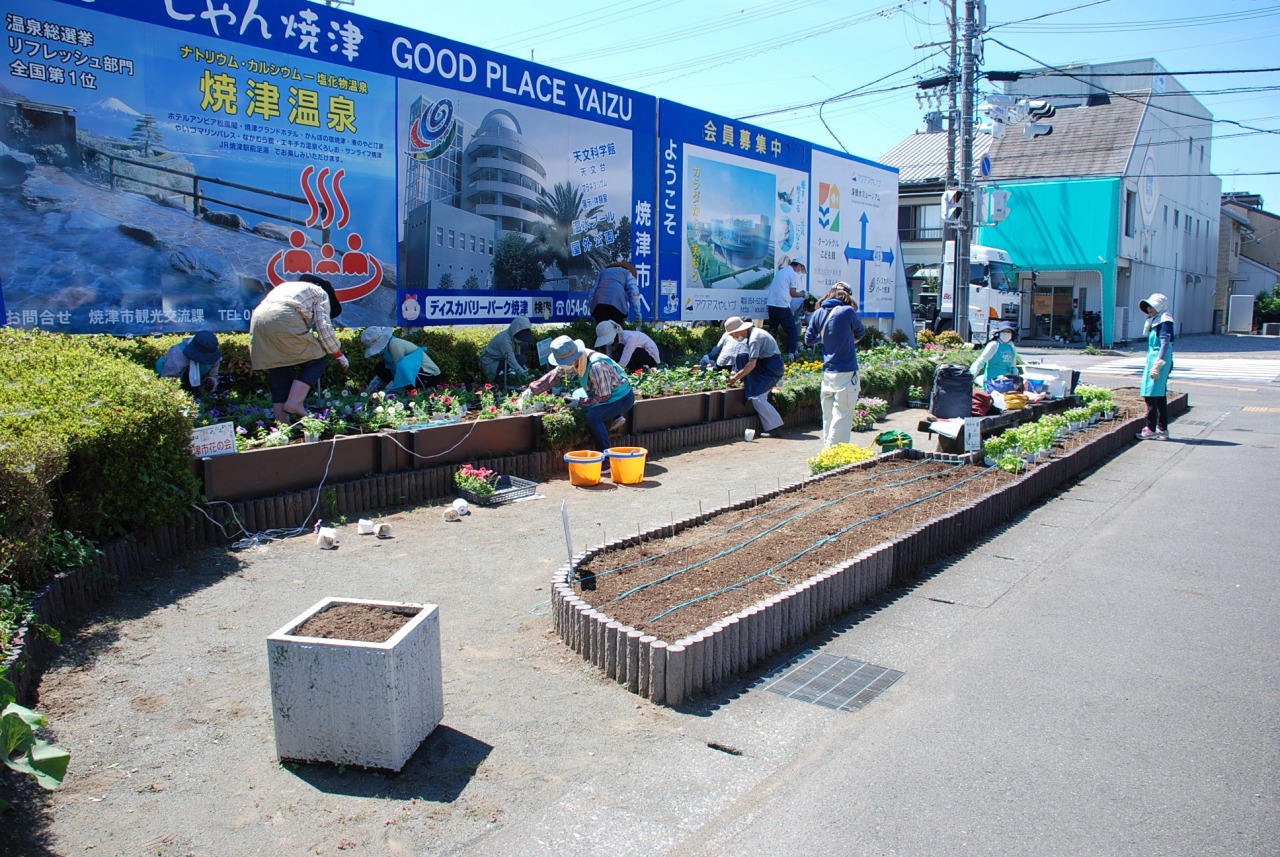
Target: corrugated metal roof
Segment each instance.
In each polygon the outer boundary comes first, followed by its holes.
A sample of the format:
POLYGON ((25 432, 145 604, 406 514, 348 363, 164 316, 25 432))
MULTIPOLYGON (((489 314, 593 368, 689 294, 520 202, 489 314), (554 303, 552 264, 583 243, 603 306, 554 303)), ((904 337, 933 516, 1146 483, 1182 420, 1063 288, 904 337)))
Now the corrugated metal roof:
POLYGON ((1027 139, 1020 128, 1010 128, 1003 138, 994 141, 989 153, 993 166, 990 180, 1114 176, 1124 175, 1130 159, 1147 103, 1147 93, 1141 93, 1128 97, 1116 97, 1108 104, 1059 109, 1054 117, 1045 121, 1054 127, 1050 135, 1027 139))
MULTIPOLYGON (((974 156, 975 165, 985 155, 990 155, 993 165, 990 181, 1036 178, 1119 176, 1125 173, 1146 107, 1148 93, 1139 93, 1126 97, 1116 97, 1108 104, 1062 108, 1047 122, 1053 126, 1052 134, 1027 140, 1019 126, 1010 127, 1003 138, 996 140, 985 134, 974 135, 974 156)), ((879 159, 882 163, 899 168, 900 185, 941 183, 945 179, 947 134, 943 132, 917 132, 908 137, 879 159)))
MULTIPOLYGON (((899 186, 913 184, 940 183, 945 181, 947 154, 947 134, 943 132, 917 132, 904 140, 879 159, 882 164, 899 168, 899 186)), ((979 159, 986 153, 991 141, 987 135, 977 135, 974 141, 974 159, 979 159)), ((958 153, 956 161, 958 169, 959 159, 958 153)))

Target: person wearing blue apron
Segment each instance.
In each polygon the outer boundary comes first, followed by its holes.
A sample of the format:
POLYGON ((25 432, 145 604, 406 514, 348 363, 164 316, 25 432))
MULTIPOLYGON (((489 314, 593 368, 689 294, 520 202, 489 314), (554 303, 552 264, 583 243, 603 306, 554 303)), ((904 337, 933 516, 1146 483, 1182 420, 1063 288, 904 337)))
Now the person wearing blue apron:
POLYGON ((726 333, 743 344, 743 348, 735 355, 735 370, 730 379, 731 384, 739 381, 743 383, 745 397, 752 405, 761 421, 760 436, 765 437, 781 428, 784 422, 779 412, 768 400, 769 392, 782 379, 785 370, 780 347, 774 337, 748 320, 734 316, 723 322, 726 333))
POLYGON ((1014 325, 1009 322, 1000 322, 993 331, 991 339, 986 345, 970 367, 970 372, 974 377, 974 384, 990 390, 986 382, 1005 375, 1018 375, 1016 350, 1013 342, 1015 335, 1014 325))
POLYGON ((1172 346, 1174 335, 1173 317, 1167 311, 1168 299, 1164 294, 1154 293, 1147 299, 1139 302, 1139 307, 1147 316, 1144 326, 1144 333, 1147 337, 1147 354, 1140 392, 1147 405, 1147 416, 1146 425, 1138 435, 1138 439, 1169 440, 1168 424, 1167 383, 1174 364, 1172 346))
POLYGON ((365 356, 370 358, 382 355, 382 360, 367 388, 368 392, 375 392, 385 386, 386 391, 392 393, 428 385, 432 378, 440 374, 440 368, 429 358, 425 347, 394 336, 391 327, 370 327, 365 330, 360 340, 365 349, 365 356))
POLYGON ((634 407, 635 395, 624 369, 615 361, 606 355, 587 348, 583 342, 562 334, 551 341, 548 361, 555 368, 529 385, 529 392, 536 394, 549 392, 556 383, 557 378, 574 379, 574 405, 585 409, 585 419, 598 451, 607 450, 611 430, 617 430, 625 425, 626 415, 634 407))

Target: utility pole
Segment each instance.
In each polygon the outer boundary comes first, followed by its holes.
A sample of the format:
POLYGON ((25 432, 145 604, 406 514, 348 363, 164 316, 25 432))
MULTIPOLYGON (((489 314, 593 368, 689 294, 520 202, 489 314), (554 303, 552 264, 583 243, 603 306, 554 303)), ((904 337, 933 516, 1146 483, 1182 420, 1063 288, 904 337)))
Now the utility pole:
POLYGON ((948 86, 947 141, 947 158, 946 187, 956 187, 957 110, 957 80, 956 71, 958 67, 958 21, 956 0, 949 0, 949 9, 950 41, 948 86))
POLYGON ((978 0, 964 0, 965 10, 962 41, 962 54, 960 92, 960 159, 958 185, 961 191, 961 216, 956 226, 955 249, 953 316, 955 330, 965 342, 969 341, 970 331, 968 312, 971 247, 973 234, 974 210, 974 195, 973 158, 976 62, 974 43, 977 34, 976 9, 978 0))

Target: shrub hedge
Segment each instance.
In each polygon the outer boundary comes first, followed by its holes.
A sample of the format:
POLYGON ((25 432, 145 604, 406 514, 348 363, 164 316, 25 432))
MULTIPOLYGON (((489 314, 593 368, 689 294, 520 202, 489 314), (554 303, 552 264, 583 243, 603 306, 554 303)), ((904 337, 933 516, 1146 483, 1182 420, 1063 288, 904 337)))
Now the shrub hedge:
POLYGON ((138 344, 106 337, 69 336, 8 328, 4 332, 4 383, 0 385, 0 557, 0 580, 29 590, 59 568, 45 568, 41 547, 51 527, 96 539, 177 520, 198 491, 189 456, 193 401, 172 382, 164 381, 132 359, 138 344))

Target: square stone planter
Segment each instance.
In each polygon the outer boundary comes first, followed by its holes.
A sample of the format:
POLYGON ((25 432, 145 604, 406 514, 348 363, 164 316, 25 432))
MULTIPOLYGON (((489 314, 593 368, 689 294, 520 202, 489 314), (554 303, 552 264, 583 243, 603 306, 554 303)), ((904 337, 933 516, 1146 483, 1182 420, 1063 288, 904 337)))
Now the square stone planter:
POLYGON ((327 763, 399 771, 443 717, 439 615, 437 605, 327 597, 268 637, 268 657, 277 756, 283 760, 327 763), (380 643, 297 636, 292 632, 317 613, 342 604, 371 605, 413 617, 384 643, 380 643))

